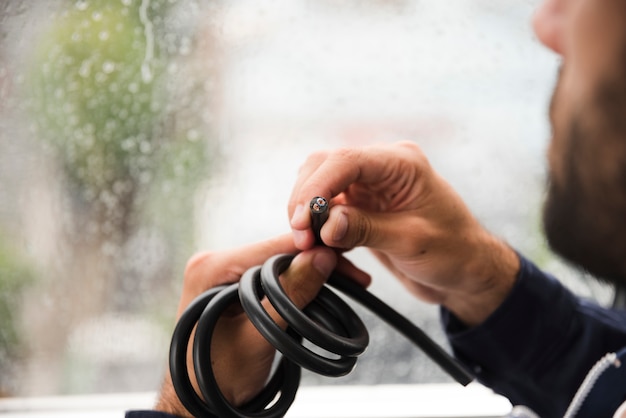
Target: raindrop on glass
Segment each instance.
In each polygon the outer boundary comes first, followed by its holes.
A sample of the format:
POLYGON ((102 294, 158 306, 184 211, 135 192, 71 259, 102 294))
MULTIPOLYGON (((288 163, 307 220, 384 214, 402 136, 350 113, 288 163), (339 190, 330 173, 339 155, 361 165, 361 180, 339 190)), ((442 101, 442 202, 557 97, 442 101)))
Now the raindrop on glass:
POLYGON ((107 74, 109 74, 115 71, 115 63, 107 60, 107 61, 104 62, 102 66, 102 71, 107 74))

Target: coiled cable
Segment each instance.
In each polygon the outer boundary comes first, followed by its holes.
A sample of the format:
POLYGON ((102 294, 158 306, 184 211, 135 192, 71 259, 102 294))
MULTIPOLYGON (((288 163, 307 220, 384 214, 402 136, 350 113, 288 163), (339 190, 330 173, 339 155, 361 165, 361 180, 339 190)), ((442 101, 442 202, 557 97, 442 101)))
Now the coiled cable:
MULTIPOLYGON (((175 390, 184 407, 196 417, 245 418, 276 418, 284 416, 294 400, 299 386, 302 367, 322 375, 336 377, 346 375, 354 368, 357 358, 366 348, 369 342, 369 335, 362 321, 344 300, 326 286, 322 287, 318 296, 301 312, 285 294, 278 278, 289 266, 295 255, 283 254, 268 259, 262 266, 249 269, 242 277, 239 283, 213 288, 197 297, 184 312, 175 327, 170 348, 170 372, 175 390), (211 364, 211 344, 213 332, 219 318, 238 299, 250 320, 258 330, 282 355, 275 371, 263 390, 253 399, 241 407, 235 407, 228 403, 217 385, 211 364), (193 351, 193 365, 202 398, 194 389, 190 381, 187 366, 187 347, 194 328, 202 338, 194 338, 193 351), (260 304, 265 295, 288 325, 286 331, 279 327, 260 304), (326 356, 317 353, 302 345, 303 338, 330 354, 326 356)), ((463 385, 469 384, 474 378, 467 370, 414 324, 355 282, 334 271, 327 283, 373 312, 417 346, 455 380, 463 385)), ((320 209, 322 215, 329 208, 324 198, 314 198, 311 204, 312 213, 320 209)), ((323 221, 313 218, 317 238, 323 221)))

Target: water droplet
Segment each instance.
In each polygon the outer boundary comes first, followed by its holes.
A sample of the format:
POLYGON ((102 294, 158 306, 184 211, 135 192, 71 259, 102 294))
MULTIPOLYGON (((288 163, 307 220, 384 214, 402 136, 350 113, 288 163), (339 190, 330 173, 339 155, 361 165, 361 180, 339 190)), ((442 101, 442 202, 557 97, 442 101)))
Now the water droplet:
POLYGON ((136 143, 135 144, 134 138, 130 137, 122 141, 121 146, 123 150, 127 151, 133 149, 136 143))
POLYGON ((152 148, 150 142, 146 141, 142 141, 140 144, 140 151, 145 154, 151 152, 152 148))
POLYGON ((98 11, 94 11, 92 14, 92 19, 95 21, 101 21, 102 19, 102 13, 98 11))
POLYGON ((111 34, 107 31, 101 31, 98 36, 101 41, 105 41, 109 39, 110 35, 111 34))
POLYGON ((168 65, 167 70, 169 74, 176 74, 178 71, 178 66, 176 63, 172 62, 168 65))
POLYGON ((129 83, 128 90, 132 93, 137 93, 139 90, 139 85, 136 83, 131 83, 130 85, 129 83))
POLYGON ((192 44, 190 39, 187 37, 185 37, 181 39, 181 44, 179 48, 179 53, 184 56, 189 54, 191 52, 191 48, 192 44))
POLYGON ((104 73, 109 74, 115 71, 115 63, 107 60, 107 61, 104 62, 102 66, 102 69, 104 73))
POLYGON ((83 62, 80 67, 79 71, 79 75, 84 78, 88 77, 90 75, 91 71, 91 63, 88 61, 83 61, 83 62))
POLYGON ((75 5, 75 7, 79 10, 83 11, 87 9, 88 7, 88 2, 83 0, 84 1, 77 1, 75 5))
POLYGON ((141 67, 141 74, 143 82, 147 84, 151 82, 153 78, 152 70, 151 69, 148 63, 144 62, 141 67))
POLYGON ((189 129, 187 133, 187 139, 192 142, 194 142, 198 140, 200 136, 198 131, 195 129, 189 129))
POLYGON ((129 6, 131 4, 132 0, 121 0, 121 3, 126 6, 129 6))
POLYGON ((105 129, 111 131, 115 130, 118 126, 118 124, 116 120, 114 119, 111 119, 107 120, 105 125, 105 129))
POLYGON ((150 171, 142 171, 139 178, 140 182, 144 184, 149 183, 152 178, 152 175, 150 171))
POLYGON ((82 142, 83 142, 83 147, 86 149, 91 149, 95 143, 95 138, 92 134, 85 136, 82 142))

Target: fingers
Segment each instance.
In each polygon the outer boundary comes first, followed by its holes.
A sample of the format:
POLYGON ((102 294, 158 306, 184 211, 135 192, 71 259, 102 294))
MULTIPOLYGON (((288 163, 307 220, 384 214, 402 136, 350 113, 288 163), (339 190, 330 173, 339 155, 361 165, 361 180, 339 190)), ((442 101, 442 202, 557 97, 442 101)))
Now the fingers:
POLYGON ((293 253, 297 251, 291 234, 285 234, 274 238, 257 243, 247 245, 235 249, 218 252, 205 252, 197 254, 190 259, 185 270, 183 289, 179 306, 178 315, 182 314, 182 312, 194 298, 206 290, 220 285, 233 283, 238 281, 245 271, 254 266, 261 264, 274 255, 284 253, 293 253))
MULTIPOLYGON (((349 277, 361 286, 366 287, 371 283, 371 276, 356 267, 347 259, 338 255, 336 251, 327 247, 318 246, 300 253, 295 257, 290 266, 280 277, 282 287, 295 305, 301 309, 307 305, 315 298, 334 270, 338 271, 349 277)), ((284 327, 286 324, 267 300, 263 302, 268 312, 278 324, 284 327)))
POLYGON ((331 208, 329 217, 321 231, 321 237, 324 243, 331 247, 349 249, 357 247, 365 247, 398 255, 402 253, 419 253, 426 250, 430 227, 410 211, 402 211, 390 213, 364 211, 353 206, 337 205, 331 208), (418 248, 420 242, 424 244, 424 248, 418 248))
POLYGON ((300 171, 288 206, 291 225, 294 230, 303 230, 309 227, 309 219, 307 211, 309 200, 316 196, 320 196, 331 199, 343 192, 352 184, 360 180, 361 172, 361 167, 370 165, 363 159, 367 159, 368 155, 363 149, 356 148, 354 149, 341 149, 328 153, 317 153, 308 158, 300 171))
MULTIPOLYGON (((221 252, 209 252, 201 253, 193 257, 188 263, 185 274, 184 285, 179 308, 179 316, 193 299, 206 290, 221 285, 237 282, 249 268, 263 264, 267 259, 276 254, 297 252, 291 234, 287 234, 268 240, 221 252)), ((337 265, 337 255, 332 249, 321 247, 317 247, 297 255, 288 270, 281 275, 281 281, 288 295, 299 307, 303 307, 311 301, 337 265)), ((361 282, 366 283, 367 279, 362 272, 360 275, 354 274, 361 282)))
POLYGON ((313 300, 332 272, 336 268, 338 260, 336 253, 332 249, 324 247, 314 247, 316 248, 299 253, 293 260, 290 266, 281 276, 281 283, 286 293, 296 306, 300 308, 304 307, 313 300))
MULTIPOLYGON (((235 404, 240 404, 253 397, 264 384, 270 371, 275 350, 261 335, 245 315, 232 314, 222 316, 215 327, 211 350, 214 361, 214 371, 218 385, 228 400, 235 404)), ((281 253, 295 253, 295 249, 290 233, 273 239, 222 252, 200 254, 191 259, 187 267, 183 292, 179 313, 200 293, 212 287, 238 281, 243 273, 250 268, 262 264, 272 256, 281 253)), ((322 246, 296 255, 290 266, 280 277, 281 283, 287 294, 298 307, 304 307, 315 297, 337 264, 337 256, 333 250, 322 246)), ((262 302, 266 310, 281 327, 287 326, 266 298, 262 302)))
POLYGON ((399 201, 407 201, 406 194, 413 191, 417 176, 427 162, 418 146, 410 142, 403 142, 390 145, 378 145, 360 148, 341 149, 330 152, 317 153, 309 157, 301 169, 289 202, 288 209, 295 245, 301 249, 312 248, 314 241, 310 229, 310 217, 308 211, 308 203, 314 196, 321 196, 333 200, 333 204, 345 202, 345 192, 350 197, 351 203, 362 207, 383 209, 397 205, 399 201), (349 193, 359 190, 359 186, 368 189, 368 193, 349 193))
POLYGON ((357 150, 342 149, 331 153, 327 152, 320 152, 312 154, 300 169, 292 195, 288 205, 288 215, 290 219, 295 245, 300 249, 308 249, 314 246, 315 239, 310 227, 309 201, 316 196, 322 196, 330 200, 344 191, 350 184, 358 179, 358 166, 347 163, 354 161, 350 154, 355 154, 357 150), (332 166, 340 165, 341 171, 335 171, 332 166))

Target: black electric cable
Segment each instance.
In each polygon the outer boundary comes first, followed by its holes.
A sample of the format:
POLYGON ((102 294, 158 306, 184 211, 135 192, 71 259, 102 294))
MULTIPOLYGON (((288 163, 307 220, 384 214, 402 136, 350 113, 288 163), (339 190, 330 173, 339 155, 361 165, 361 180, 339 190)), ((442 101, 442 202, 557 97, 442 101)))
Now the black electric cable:
MULTIPOLYGON (((239 284, 213 288, 196 298, 188 307, 179 320, 174 331, 170 348, 170 371, 175 390, 184 407, 196 417, 245 418, 276 418, 284 416, 294 400, 300 383, 301 367, 328 376, 342 376, 352 371, 358 356, 367 348, 369 337, 363 322, 341 298, 324 285, 317 297, 301 312, 286 296, 278 278, 289 266, 295 255, 283 254, 268 259, 262 266, 249 269, 242 277, 239 284), (213 332, 220 315, 238 299, 250 320, 258 330, 282 355, 278 366, 263 390, 253 399, 239 408, 230 405, 218 388, 212 368, 210 347, 213 332), (195 335, 203 337, 193 339, 193 365, 202 397, 196 393, 190 381, 187 365, 187 347, 195 326, 195 335), (288 325, 286 331, 279 327, 261 305, 264 295, 288 325), (330 355, 318 354, 302 345, 303 338, 330 355)), ((468 385, 473 379, 472 374, 410 321, 352 280, 334 271, 326 283, 370 310, 416 345, 454 379, 462 385, 468 385)), ((328 215, 329 205, 325 198, 315 197, 310 204, 312 225, 317 242, 321 243, 320 230, 328 215)))
POLYGON ((311 227, 312 231, 314 232, 316 244, 319 245, 324 245, 324 244, 321 238, 321 228, 328 218, 329 214, 329 206, 328 202, 325 198, 321 197, 315 197, 310 201, 311 227))

